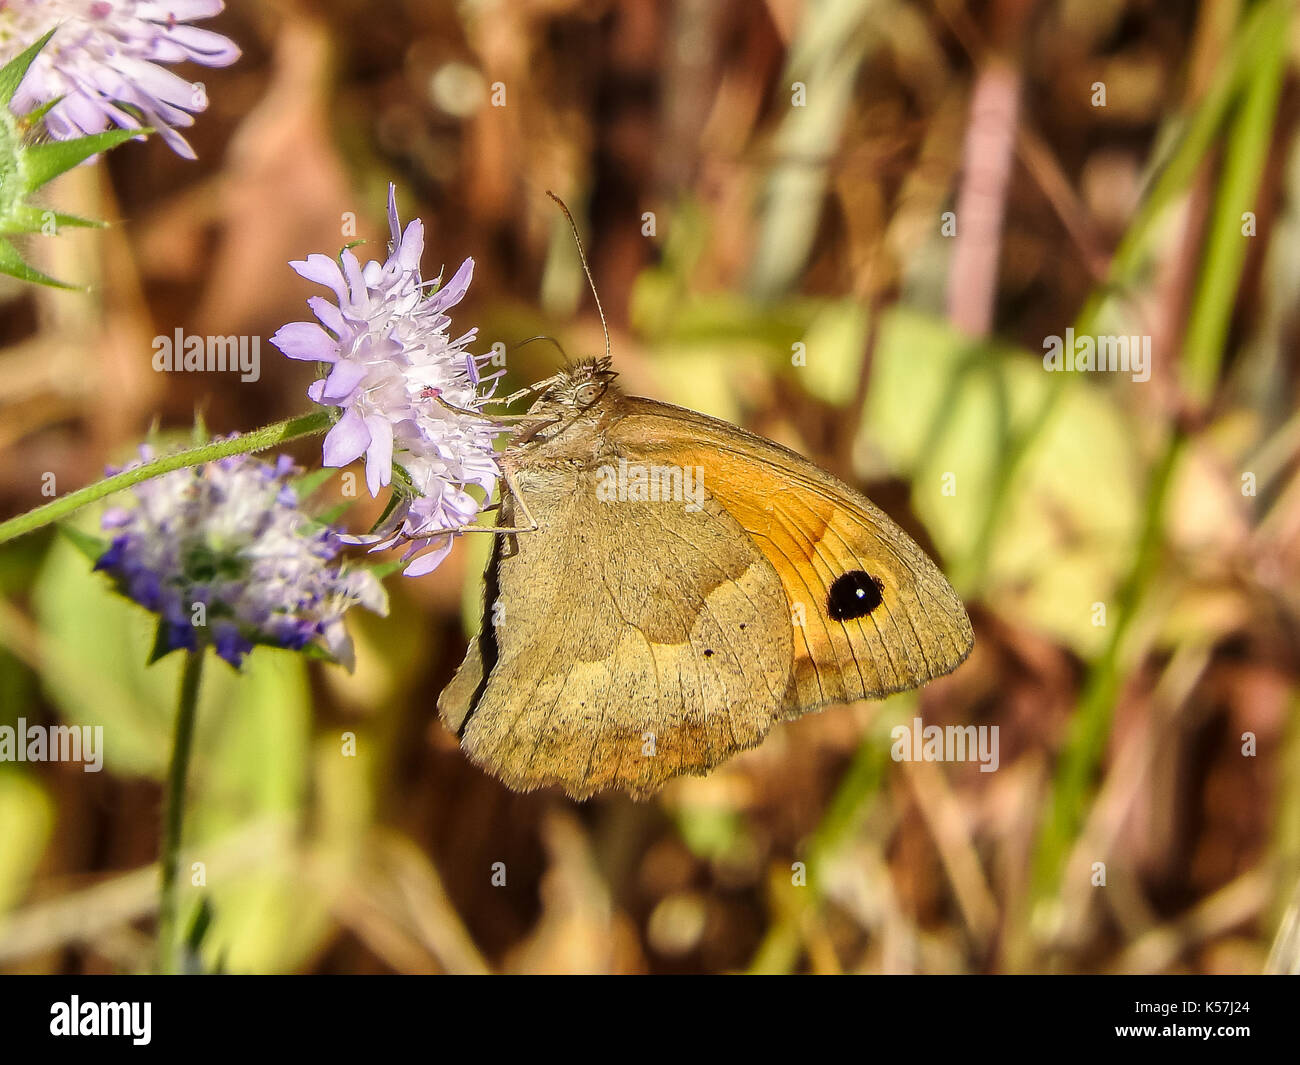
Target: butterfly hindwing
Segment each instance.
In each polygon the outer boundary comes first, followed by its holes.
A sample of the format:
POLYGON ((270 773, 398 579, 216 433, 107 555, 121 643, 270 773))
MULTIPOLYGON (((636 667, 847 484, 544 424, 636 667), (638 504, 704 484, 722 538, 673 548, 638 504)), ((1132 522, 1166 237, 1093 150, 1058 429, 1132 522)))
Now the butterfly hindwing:
MULTIPOLYGON (((737 751, 760 743, 787 701, 792 657, 791 634, 770 620, 785 613, 783 589, 761 551, 717 503, 709 501, 696 512, 645 502, 599 502, 592 470, 561 486, 532 471, 521 471, 518 483, 540 528, 500 539, 489 563, 483 629, 438 703, 445 723, 458 733, 469 756, 517 789, 556 784, 577 798, 614 786, 645 796, 675 775, 705 772, 737 751)), ((519 521, 519 511, 508 496, 500 520, 519 521)))

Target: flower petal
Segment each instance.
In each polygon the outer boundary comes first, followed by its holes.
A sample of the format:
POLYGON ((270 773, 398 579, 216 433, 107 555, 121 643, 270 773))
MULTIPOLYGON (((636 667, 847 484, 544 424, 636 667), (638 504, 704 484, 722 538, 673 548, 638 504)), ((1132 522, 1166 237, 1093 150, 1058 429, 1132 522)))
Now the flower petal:
POLYGON ((297 322, 284 325, 269 339, 288 358, 307 361, 336 362, 338 358, 337 344, 318 324, 306 322, 297 322))
POLYGON ((396 250, 396 256, 399 266, 404 270, 411 272, 418 271, 424 248, 424 227, 421 219, 414 219, 408 224, 396 250))
POLYGON ((360 413, 354 408, 349 408, 327 435, 323 444, 322 465, 329 467, 343 467, 354 461, 365 452, 370 443, 370 431, 360 413))
POLYGON ((393 443, 393 430, 391 422, 378 415, 364 418, 371 435, 371 441, 366 453, 366 468, 367 486, 373 498, 377 495, 381 487, 388 485, 392 477, 393 443))
POLYGON ((306 260, 289 262, 290 267, 302 277, 329 288, 340 302, 346 300, 347 294, 345 280, 337 262, 330 257, 319 253, 311 253, 306 260))
POLYGON ((475 264, 473 258, 467 258, 451 279, 430 298, 428 310, 442 311, 460 302, 467 291, 472 278, 475 264))
POLYGON ((318 397, 312 396, 319 402, 340 405, 347 399, 366 378, 368 370, 364 364, 345 360, 336 363, 326 379, 318 397))
POLYGON ((321 297, 313 296, 307 300, 308 305, 321 323, 326 329, 332 331, 337 337, 341 337, 347 332, 347 325, 338 307, 321 297))
POLYGON ((451 534, 428 541, 429 545, 434 545, 432 549, 422 554, 407 566, 403 574, 412 577, 417 577, 429 573, 440 564, 451 550, 453 538, 451 534))

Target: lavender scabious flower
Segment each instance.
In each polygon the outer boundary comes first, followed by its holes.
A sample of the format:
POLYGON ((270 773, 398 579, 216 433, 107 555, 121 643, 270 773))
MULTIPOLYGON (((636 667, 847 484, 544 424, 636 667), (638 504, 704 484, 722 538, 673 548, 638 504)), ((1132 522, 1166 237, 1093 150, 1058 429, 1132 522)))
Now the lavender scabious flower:
POLYGON ((188 24, 217 14, 225 7, 221 0, 3 0, 0 4, 0 62, 13 57, 53 28, 56 32, 33 62, 10 104, 18 115, 57 100, 45 117, 46 128, 54 139, 65 140, 106 130, 110 124, 130 129, 152 126, 176 153, 191 160, 196 154, 176 128, 193 125, 192 114, 206 109, 206 99, 201 88, 159 65, 191 61, 214 67, 230 65, 241 55, 238 47, 223 35, 188 24))
POLYGON ((422 281, 420 265, 425 229, 417 218, 402 231, 396 211, 394 187, 390 184, 388 210, 392 241, 387 261, 361 263, 349 249, 336 260, 318 253, 289 265, 302 276, 329 289, 335 301, 316 296, 307 301, 319 322, 295 322, 282 327, 270 340, 289 358, 328 364, 329 373, 309 386, 308 396, 317 403, 341 408, 343 413, 324 440, 323 465, 339 467, 365 456, 367 485, 372 496, 392 482, 394 462, 400 464, 411 480, 382 530, 369 540, 376 550, 407 543, 410 577, 429 572, 447 555, 453 532, 472 521, 481 506, 465 489, 475 484, 490 498, 500 473, 492 441, 503 428, 478 412, 492 393, 479 390, 501 376, 481 374, 488 355, 473 355, 465 349, 476 339, 477 329, 450 340, 448 310, 462 300, 472 278, 473 260, 468 258, 447 283, 422 281))
MULTIPOLYGON (((337 530, 313 521, 300 508, 290 480, 299 471, 285 455, 272 464, 241 454, 144 481, 133 489, 136 506, 106 510, 101 523, 114 539, 94 567, 111 575, 119 591, 160 616, 162 651, 213 645, 218 655, 236 667, 257 643, 299 650, 313 643, 351 670, 354 663, 353 646, 342 617, 354 603, 384 615, 388 607, 383 587, 369 570, 347 570, 335 561, 343 543, 337 530)), ((141 449, 145 462, 153 456, 148 447, 141 449)))

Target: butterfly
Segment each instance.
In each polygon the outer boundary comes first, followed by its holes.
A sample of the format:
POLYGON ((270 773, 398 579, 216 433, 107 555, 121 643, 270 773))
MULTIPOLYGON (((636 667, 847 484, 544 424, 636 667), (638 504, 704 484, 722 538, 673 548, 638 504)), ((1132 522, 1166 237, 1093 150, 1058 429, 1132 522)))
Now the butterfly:
POLYGON ((616 787, 642 799, 681 774, 701 774, 762 741, 774 724, 824 707, 915 688, 958 667, 973 647, 973 632, 962 602, 934 562, 869 499, 792 450, 720 420, 684 408, 624 394, 608 355, 575 364, 537 386, 522 428, 501 456, 503 475, 497 532, 485 572, 483 621, 458 670, 438 699, 439 715, 474 762, 519 791, 555 784, 575 799, 616 787))

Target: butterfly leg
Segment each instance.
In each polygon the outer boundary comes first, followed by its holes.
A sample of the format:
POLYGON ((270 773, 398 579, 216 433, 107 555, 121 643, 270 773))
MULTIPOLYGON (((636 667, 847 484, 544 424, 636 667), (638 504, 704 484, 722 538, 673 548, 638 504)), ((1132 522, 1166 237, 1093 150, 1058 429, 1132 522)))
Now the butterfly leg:
MULTIPOLYGON (((501 534, 509 534, 538 531, 540 526, 529 510, 512 471, 506 468, 503 472, 503 478, 511 494, 518 503, 524 518, 528 524, 516 527, 484 526, 473 525, 460 528, 455 532, 476 532, 480 531, 501 534)), ((502 503, 499 502, 486 509, 498 509, 502 503)))
POLYGON ((539 394, 560 380, 565 375, 556 374, 533 385, 520 390, 507 397, 491 397, 485 401, 488 403, 499 403, 508 405, 526 396, 539 394))

